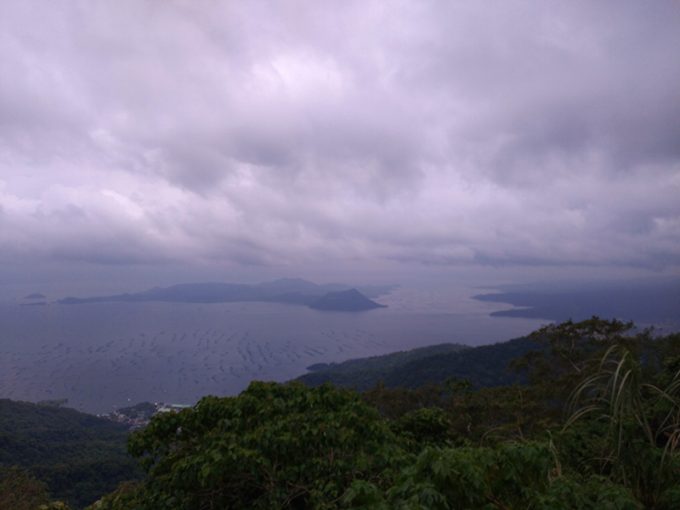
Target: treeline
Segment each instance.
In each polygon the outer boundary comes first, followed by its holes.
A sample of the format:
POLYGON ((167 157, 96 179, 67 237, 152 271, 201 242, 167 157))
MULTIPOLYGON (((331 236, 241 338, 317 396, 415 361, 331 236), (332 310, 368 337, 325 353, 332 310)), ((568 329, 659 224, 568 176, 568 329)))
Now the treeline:
POLYGON ((473 347, 456 344, 443 344, 367 358, 351 360, 340 363, 319 364, 308 367, 311 372, 297 378, 308 386, 317 386, 324 383, 331 383, 335 386, 365 391, 379 384, 389 388, 409 388, 413 389, 432 384, 441 384, 450 378, 465 379, 475 388, 510 385, 525 382, 526 374, 521 371, 509 370, 510 363, 532 351, 544 348, 542 344, 532 337, 523 337, 496 344, 473 347))
POLYGON ((633 324, 595 319, 548 326, 523 339, 481 348, 463 349, 459 346, 439 346, 384 357, 316 368, 350 383, 352 374, 361 376, 361 385, 381 376, 391 382, 374 384, 363 393, 327 384, 311 387, 298 381, 285 384, 255 382, 236 398, 205 397, 193 408, 154 417, 148 427, 131 435, 125 452, 126 431, 122 427, 75 411, 0 400, 0 486, 0 509, 24 510, 78 508, 108 494, 88 508, 100 510, 309 509, 649 509, 668 510, 680 508, 680 334, 660 336, 633 328, 633 324), (483 387, 485 381, 511 384, 483 387))
POLYGON ((123 485, 92 508, 103 510, 141 509, 373 509, 680 509, 680 334, 657 337, 633 329, 633 324, 595 319, 546 327, 531 336, 542 348, 530 350, 514 361, 514 368, 525 374, 525 384, 477 389, 461 378, 413 389, 378 386, 363 394, 327 385, 310 388, 298 382, 283 384, 254 382, 236 398, 204 397, 194 408, 154 418, 148 427, 132 435, 128 448, 147 474, 143 480, 123 485))

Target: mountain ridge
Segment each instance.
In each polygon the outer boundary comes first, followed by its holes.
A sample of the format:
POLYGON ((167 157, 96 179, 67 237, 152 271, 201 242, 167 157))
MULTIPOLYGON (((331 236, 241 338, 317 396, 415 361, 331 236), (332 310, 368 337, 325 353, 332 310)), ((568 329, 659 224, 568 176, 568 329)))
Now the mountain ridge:
MULTIPOLYGON (((80 298, 68 297, 58 300, 57 303, 67 305, 106 302, 148 302, 152 301, 169 302, 200 303, 253 302, 267 302, 304 305, 316 310, 363 311, 386 306, 373 301, 356 288, 341 284, 318 284, 297 278, 287 278, 252 285, 245 284, 214 282, 177 284, 167 287, 157 287, 139 292, 80 298)), ((389 291, 394 286, 368 286, 364 288, 369 295, 376 296, 389 291)))
POLYGON ((381 384, 389 388, 403 387, 412 389, 428 384, 442 384, 448 379, 452 378, 469 380, 473 387, 490 387, 523 382, 523 375, 509 370, 510 362, 531 351, 540 350, 540 344, 526 336, 498 343, 473 347, 459 344, 441 344, 365 358, 351 359, 341 363, 317 364, 308 367, 309 372, 294 379, 311 386, 317 386, 329 382, 337 386, 364 391, 381 384))

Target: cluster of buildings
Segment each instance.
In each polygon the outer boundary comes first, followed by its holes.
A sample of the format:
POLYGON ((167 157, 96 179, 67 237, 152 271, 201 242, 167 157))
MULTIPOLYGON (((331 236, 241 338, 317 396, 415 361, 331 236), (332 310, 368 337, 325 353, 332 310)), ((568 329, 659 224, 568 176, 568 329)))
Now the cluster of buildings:
POLYGON ((178 412, 192 406, 181 404, 171 404, 160 402, 150 403, 152 402, 144 402, 133 406, 121 408, 100 416, 101 417, 126 425, 132 429, 136 429, 144 427, 148 424, 152 417, 159 413, 178 412))

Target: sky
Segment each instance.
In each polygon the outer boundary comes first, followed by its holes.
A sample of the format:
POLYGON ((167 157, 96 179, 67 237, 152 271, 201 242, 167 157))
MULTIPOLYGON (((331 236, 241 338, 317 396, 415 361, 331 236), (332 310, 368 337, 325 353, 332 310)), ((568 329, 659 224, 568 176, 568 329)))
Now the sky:
POLYGON ((341 1, 59 1, 6 0, 0 3, 0 287, 25 286, 100 290, 197 280, 237 281, 299 275, 319 280, 390 280, 454 274, 477 278, 568 278, 572 275, 680 275, 680 4, 676 1, 341 1))

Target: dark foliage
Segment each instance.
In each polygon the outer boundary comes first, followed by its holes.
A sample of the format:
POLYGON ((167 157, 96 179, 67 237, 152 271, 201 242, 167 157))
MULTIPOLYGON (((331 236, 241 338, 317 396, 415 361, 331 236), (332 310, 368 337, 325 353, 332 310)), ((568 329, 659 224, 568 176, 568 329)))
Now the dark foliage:
POLYGON ((296 379, 310 386, 317 386, 329 382, 336 386, 354 389, 361 391, 367 390, 382 382, 387 378, 402 373, 404 366, 417 361, 431 359, 469 349, 469 347, 457 344, 442 344, 392 353, 386 355, 350 360, 341 363, 323 364, 318 364, 307 367, 311 372, 296 379))
POLYGON ((187 510, 209 508, 333 508, 352 483, 358 479, 380 483, 380 477, 398 457, 396 441, 386 422, 355 393, 326 386, 310 390, 301 384, 252 383, 238 398, 205 397, 192 409, 156 417, 146 429, 135 434, 130 441, 130 451, 141 460, 149 476, 147 482, 138 492, 136 504, 145 509, 176 508, 187 510))
POLYGON ((442 384, 450 378, 466 379, 476 388, 499 386, 522 382, 525 380, 523 372, 510 369, 510 362, 532 351, 538 351, 545 347, 532 338, 518 338, 507 342, 471 348, 454 344, 446 344, 369 358, 348 361, 343 363, 314 367, 314 371, 297 378, 306 384, 313 386, 329 382, 337 386, 351 388, 364 391, 381 384, 388 388, 417 388, 430 384, 442 384))
POLYGON ((310 389, 298 384, 254 383, 237 398, 204 398, 194 409, 155 419, 147 429, 136 434, 130 444, 131 452, 144 462, 149 477, 141 484, 123 487, 101 502, 101 510, 172 508, 393 509, 639 509, 672 510, 680 504, 680 374, 678 370, 678 335, 655 339, 647 332, 634 333, 630 324, 596 319, 547 327, 512 347, 532 345, 515 364, 526 373, 525 384, 475 389, 468 381, 453 378, 412 389, 379 385, 362 396, 326 385, 310 389))
POLYGON ((91 503, 103 494, 114 489, 120 481, 138 477, 139 473, 136 463, 126 452, 127 429, 121 425, 67 408, 60 408, 2 399, 0 403, 0 466, 21 466, 37 478, 46 483, 52 497, 66 501, 75 508, 81 508, 91 503))
MULTIPOLYGON (((128 448, 147 474, 136 482, 125 482, 90 508, 99 510, 321 509, 543 509, 636 509, 669 510, 680 508, 680 334, 657 337, 647 331, 636 331, 631 323, 593 319, 544 327, 529 338, 479 349, 453 350, 452 346, 434 346, 434 352, 408 352, 321 369, 347 374, 402 373, 409 367, 424 374, 429 363, 437 377, 418 387, 390 387, 381 383, 362 394, 328 385, 309 387, 297 382, 282 384, 255 382, 237 397, 205 397, 193 408, 154 417, 148 427, 132 434, 128 448), (523 375, 519 383, 479 388, 458 376, 465 367, 458 356, 477 367, 507 366, 511 352, 518 356, 511 365, 523 375)), ((113 424, 90 421, 94 436, 50 426, 42 434, 36 419, 61 421, 67 416, 40 414, 70 410, 43 408, 21 403, 5 403, 18 419, 9 420, 15 439, 19 422, 32 429, 40 440, 34 445, 13 446, 14 455, 23 447, 32 459, 59 454, 57 443, 63 440, 96 448, 101 434, 120 434, 113 424), (44 447, 45 437, 55 443, 44 447)), ((89 475, 78 469, 78 454, 62 473, 54 465, 47 473, 31 466, 32 473, 54 485, 77 484, 89 475)), ((8 473, 14 496, 46 498, 43 486, 28 474, 15 470, 8 473)), ((90 468, 113 480, 126 477, 103 460, 90 468)))

